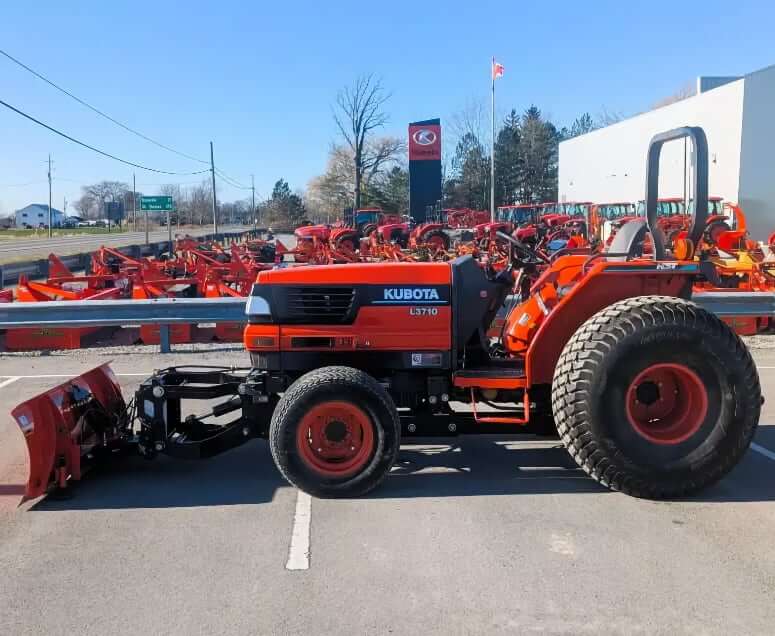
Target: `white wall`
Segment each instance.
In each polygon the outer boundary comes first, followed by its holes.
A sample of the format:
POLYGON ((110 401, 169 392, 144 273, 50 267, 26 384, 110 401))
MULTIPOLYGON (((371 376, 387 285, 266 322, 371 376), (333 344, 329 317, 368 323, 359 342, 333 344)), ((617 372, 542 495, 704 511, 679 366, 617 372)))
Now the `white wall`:
POLYGON ((746 215, 751 236, 757 240, 765 240, 775 229, 775 66, 746 76, 745 85, 739 195, 739 202, 746 215))
MULTIPOLYGON (((707 92, 629 119, 560 144, 559 165, 559 200, 572 200, 602 202, 611 201, 636 201, 644 199, 646 155, 649 141, 655 134, 684 125, 701 126, 705 131, 709 146, 710 194, 734 201, 738 200, 739 168, 743 108, 744 80, 741 79, 707 92)), ((684 142, 678 141, 664 145, 661 162, 660 197, 683 196, 684 180, 684 142)))

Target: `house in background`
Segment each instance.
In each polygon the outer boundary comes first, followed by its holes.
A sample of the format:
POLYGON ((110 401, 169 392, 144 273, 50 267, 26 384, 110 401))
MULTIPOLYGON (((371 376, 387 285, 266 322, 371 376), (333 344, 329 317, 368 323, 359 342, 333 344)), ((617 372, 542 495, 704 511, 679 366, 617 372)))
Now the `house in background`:
MULTIPOLYGON (((48 225, 49 219, 48 205, 44 204, 31 204, 16 211, 15 215, 16 227, 21 228, 27 227, 36 228, 42 225, 48 225)), ((64 219, 64 213, 58 209, 51 207, 51 221, 52 227, 61 227, 64 219)))

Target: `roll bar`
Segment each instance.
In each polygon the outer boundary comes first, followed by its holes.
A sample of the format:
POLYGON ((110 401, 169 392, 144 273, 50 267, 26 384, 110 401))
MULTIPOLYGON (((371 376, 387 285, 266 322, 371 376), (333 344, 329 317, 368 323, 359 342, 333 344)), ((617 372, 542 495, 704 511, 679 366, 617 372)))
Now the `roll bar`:
POLYGON ((688 236, 695 246, 699 243, 705 229, 708 215, 708 155, 707 140, 703 129, 699 127, 686 126, 655 135, 649 143, 646 174, 646 215, 647 225, 653 241, 655 261, 665 259, 664 235, 658 226, 657 204, 659 185, 659 163, 662 147, 666 142, 686 138, 691 140, 695 156, 693 168, 693 205, 692 221, 688 236))

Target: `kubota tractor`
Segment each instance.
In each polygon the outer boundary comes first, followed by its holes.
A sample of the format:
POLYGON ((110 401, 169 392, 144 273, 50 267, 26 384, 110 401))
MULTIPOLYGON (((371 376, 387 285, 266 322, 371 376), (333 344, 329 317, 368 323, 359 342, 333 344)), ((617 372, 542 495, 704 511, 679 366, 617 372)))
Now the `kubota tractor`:
POLYGON ((762 399, 756 367, 743 342, 720 319, 690 301, 692 285, 703 274, 689 252, 680 261, 665 251, 656 213, 659 158, 663 143, 687 137, 694 143, 696 208, 684 251, 701 240, 707 214, 707 144, 701 128, 682 128, 654 137, 648 151, 646 217, 624 225, 604 253, 562 254, 550 260, 510 236, 510 265, 500 272, 488 271, 469 256, 447 262, 371 263, 260 271, 249 298, 244 342, 251 359, 251 368, 169 368, 143 381, 128 409, 108 368, 98 368, 16 408, 13 414, 25 434, 32 462, 27 497, 41 495, 50 484, 66 485, 69 478, 79 478, 84 455, 134 443, 146 458, 159 453, 191 458, 208 457, 256 437, 267 437, 276 466, 292 484, 318 497, 360 496, 380 484, 396 461, 402 437, 480 431, 553 430, 582 469, 603 485, 639 497, 666 498, 691 494, 717 481, 743 457, 757 427, 762 399), (205 415, 183 417, 180 400, 226 398, 205 415), (515 294, 500 336, 494 343, 484 334, 507 295, 515 294), (645 235, 651 234, 652 255, 642 254, 645 235), (214 421, 231 413, 234 419, 225 424, 214 421))

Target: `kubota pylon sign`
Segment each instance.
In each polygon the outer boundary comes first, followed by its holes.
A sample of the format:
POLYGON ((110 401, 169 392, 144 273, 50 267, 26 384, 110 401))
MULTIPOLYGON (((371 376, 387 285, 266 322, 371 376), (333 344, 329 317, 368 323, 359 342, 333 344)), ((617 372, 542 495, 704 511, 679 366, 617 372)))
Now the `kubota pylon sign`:
POLYGON ((421 223, 425 220, 426 210, 429 206, 434 206, 441 198, 442 191, 441 176, 441 128, 439 118, 409 123, 408 138, 409 164, 410 174, 410 214, 416 222, 421 223))

